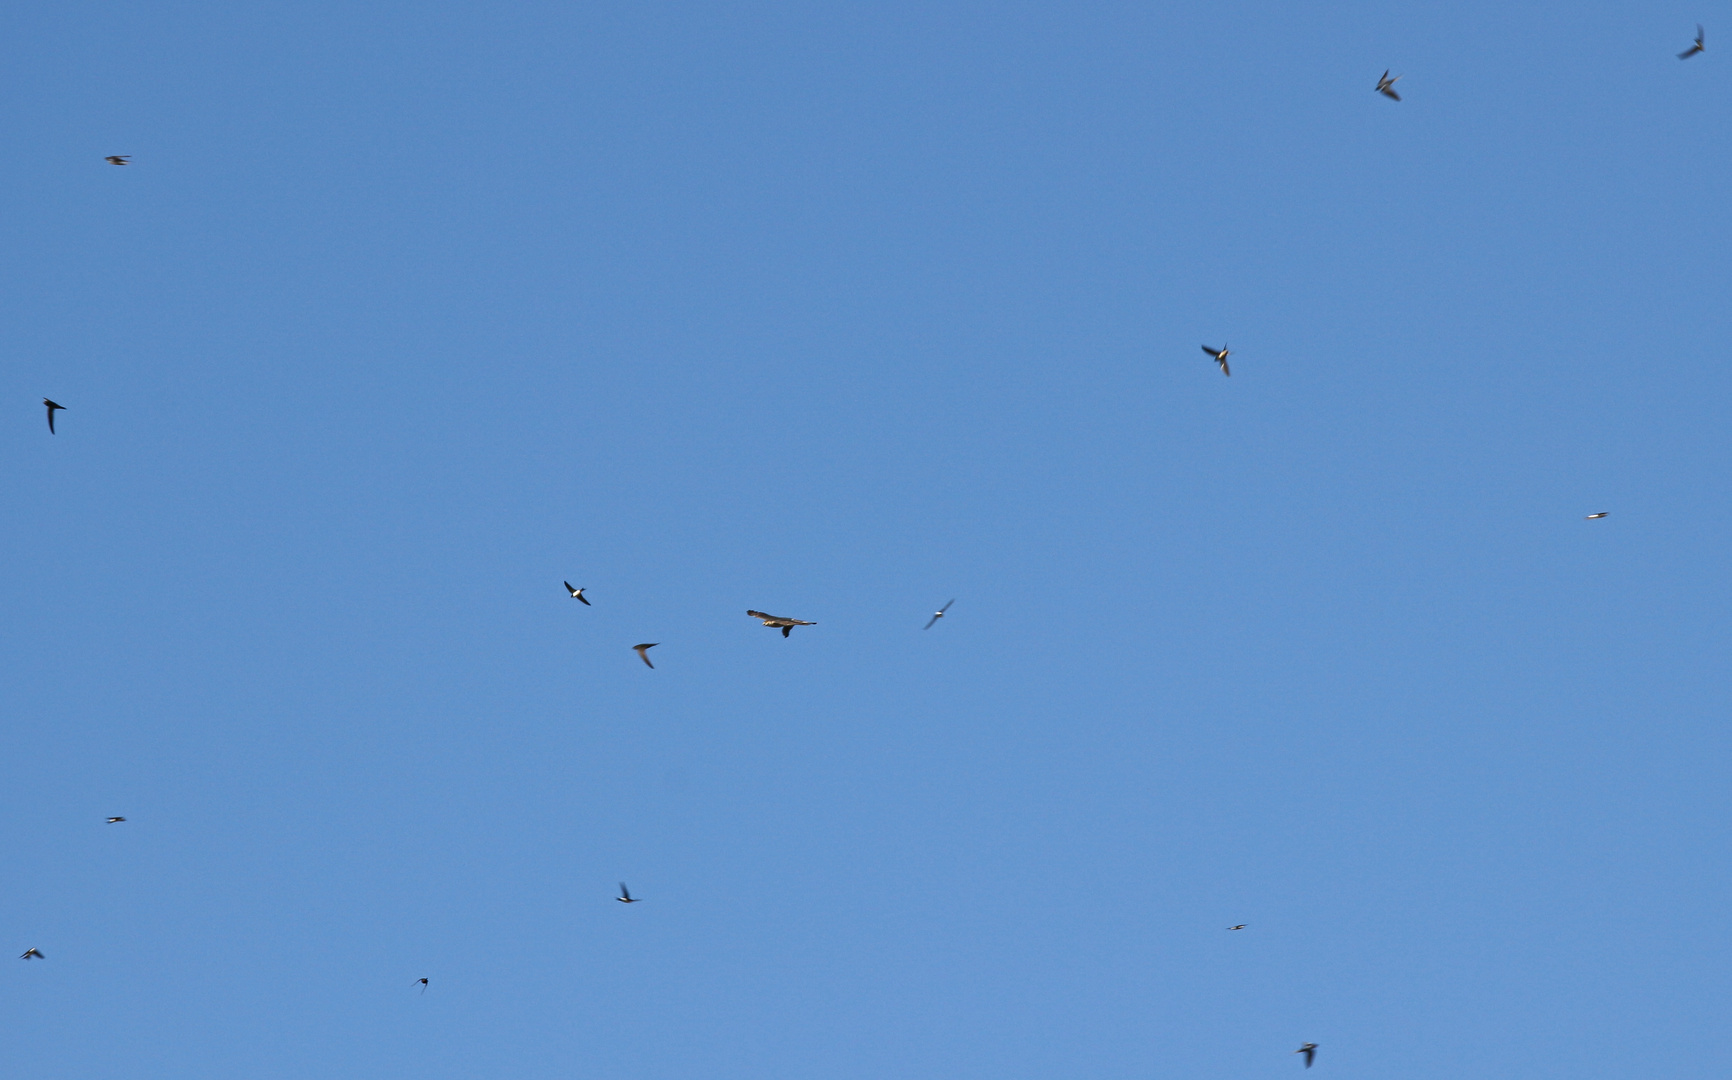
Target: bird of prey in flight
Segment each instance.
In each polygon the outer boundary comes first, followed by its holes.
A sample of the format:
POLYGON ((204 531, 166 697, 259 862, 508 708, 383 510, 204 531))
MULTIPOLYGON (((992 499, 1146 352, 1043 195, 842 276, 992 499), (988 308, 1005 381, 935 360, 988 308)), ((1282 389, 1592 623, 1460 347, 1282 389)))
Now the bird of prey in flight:
POLYGON ((1307 1042, 1294 1052, 1305 1055, 1305 1067, 1309 1069, 1312 1065, 1318 1044, 1307 1042))
POLYGON ((620 887, 621 895, 615 898, 617 901, 628 904, 637 902, 641 902, 641 898, 635 898, 631 897, 625 883, 621 882, 620 887))
POLYGON ((1593 520, 1607 517, 1609 512, 1599 512, 1585 516, 1585 520, 1593 520))
POLYGON ((65 407, 57 404, 50 399, 44 398, 43 402, 47 410, 47 421, 52 435, 55 431, 55 421, 54 414, 56 410, 64 410, 65 407))
POLYGON ((761 620, 764 626, 774 628, 780 628, 784 637, 789 637, 793 626, 806 626, 817 625, 816 623, 796 619, 779 617, 755 610, 748 610, 747 615, 761 620))
POLYGON ((1398 102, 1402 99, 1393 88, 1395 84, 1402 76, 1391 78, 1387 69, 1380 78, 1374 90, 1398 102))
POLYGON ((1218 350, 1203 344, 1202 350, 1213 358, 1220 367, 1224 375, 1230 376, 1230 372, 1227 359, 1230 354, 1229 350, 1225 345, 1218 350))
POLYGON ((1699 23, 1696 37, 1691 48, 1678 55, 1681 60, 1690 58, 1699 53, 1705 51, 1705 37, 1703 28, 1699 23))
POLYGON ((127 819, 122 816, 115 816, 106 818, 106 823, 112 824, 125 822, 127 819))
POLYGON ((1232 930, 1241 930, 1246 928, 1247 924, 1238 924, 1233 926, 1228 927, 1227 929, 1232 930))
POLYGON ((653 670, 655 666, 650 661, 647 655, 647 650, 655 646, 660 643, 642 643, 632 647, 638 654, 645 664, 653 670))
POLYGON ((25 953, 21 955, 20 959, 30 960, 36 958, 46 958, 36 947, 30 947, 25 953))
POLYGON ((429 981, 427 978, 422 978, 417 981, 421 987, 421 993, 424 994, 428 985, 429 981))
POLYGON ((589 601, 582 595, 585 590, 584 588, 575 588, 568 582, 562 582, 572 598, 580 601, 587 606, 591 606, 589 601))
POLYGON ((109 155, 104 160, 111 165, 124 166, 130 164, 130 155, 109 155))
POLYGON ((947 610, 954 602, 954 597, 934 614, 924 628, 929 630, 932 626, 944 616, 947 610))

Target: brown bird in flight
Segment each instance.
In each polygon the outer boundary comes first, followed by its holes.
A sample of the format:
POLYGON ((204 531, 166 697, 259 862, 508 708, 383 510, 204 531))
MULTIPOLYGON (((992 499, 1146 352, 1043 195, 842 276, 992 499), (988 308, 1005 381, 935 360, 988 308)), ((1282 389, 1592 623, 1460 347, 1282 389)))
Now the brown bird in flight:
POLYGON ((1678 54, 1679 59, 1684 60, 1692 57, 1699 53, 1705 51, 1705 37, 1703 28, 1699 23, 1696 37, 1691 48, 1682 53, 1678 54))
POLYGON ((43 402, 47 410, 47 419, 51 434, 55 434, 55 419, 54 414, 56 410, 60 410, 64 411, 65 407, 57 404, 50 399, 44 397, 43 402))
POLYGON ((620 885, 621 896, 614 898, 619 902, 629 904, 637 902, 641 902, 641 898, 635 898, 631 897, 625 883, 621 882, 620 885))
POLYGON ((1294 1052, 1305 1055, 1305 1068, 1311 1068, 1318 1044, 1307 1042, 1294 1052))
POLYGON ((429 981, 427 978, 422 978, 417 981, 421 987, 421 993, 424 994, 428 985, 429 981))
POLYGON ((109 155, 104 160, 111 165, 124 166, 130 164, 130 155, 109 155))
POLYGON ((1398 102, 1402 99, 1393 88, 1395 82, 1399 80, 1402 76, 1391 78, 1387 69, 1380 78, 1374 90, 1398 102))
POLYGON ((761 620, 764 626, 774 628, 780 628, 784 637, 789 637, 793 626, 806 626, 817 625, 816 623, 796 619, 779 617, 755 610, 748 610, 747 615, 761 620))
POLYGON ((1230 372, 1227 359, 1230 354, 1229 350, 1225 345, 1218 350, 1203 344, 1202 350, 1213 358, 1220 367, 1224 375, 1230 376, 1230 372))
POLYGON ((655 666, 650 661, 647 655, 647 650, 655 646, 660 643, 642 643, 632 647, 638 654, 645 664, 653 670, 655 666))
POLYGON ((30 947, 20 958, 28 961, 35 958, 46 958, 36 947, 30 947))

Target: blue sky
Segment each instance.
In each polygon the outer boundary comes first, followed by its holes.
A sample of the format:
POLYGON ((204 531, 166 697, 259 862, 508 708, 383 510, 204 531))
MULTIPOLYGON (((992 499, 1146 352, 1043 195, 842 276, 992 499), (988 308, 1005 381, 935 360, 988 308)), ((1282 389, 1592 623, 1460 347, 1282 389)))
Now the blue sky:
POLYGON ((1728 579, 1728 91, 1714 5, 1278 4, 71 4, 1 14, 0 491, 0 682, 10 781, 0 788, 0 947, 47 957, 0 968, 10 1074, 70 1080, 105 1077, 1294 1077, 1300 1042, 1319 1042, 1316 1078, 1708 1076, 1727 1061, 1728 579), (817 621, 786 639, 743 616, 748 606, 817 621), (1372 92, 1385 67, 1403 75, 1399 105, 1372 92), (1235 350, 1224 380, 1198 344, 1235 350), (1710 51, 1677 61, 1701 21, 1710 51), (39 399, 67 406, 50 436, 39 399))

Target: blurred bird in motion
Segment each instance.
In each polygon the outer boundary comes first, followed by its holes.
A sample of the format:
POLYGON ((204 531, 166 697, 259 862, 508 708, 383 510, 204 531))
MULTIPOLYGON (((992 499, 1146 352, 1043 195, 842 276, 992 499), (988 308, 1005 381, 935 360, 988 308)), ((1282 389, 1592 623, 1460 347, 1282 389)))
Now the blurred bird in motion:
POLYGON ((423 978, 417 980, 421 987, 421 993, 424 994, 429 982, 428 978, 423 978))
POLYGON ((1705 50, 1705 37, 1703 27, 1698 23, 1697 34, 1691 48, 1677 55, 1681 60, 1688 59, 1705 50))
POLYGON ((1402 99, 1393 88, 1395 82, 1399 80, 1402 76, 1391 78, 1387 69, 1380 78, 1374 90, 1398 102, 1402 99))
POLYGON ((1302 1045, 1295 1053, 1302 1054, 1305 1056, 1305 1067, 1310 1068, 1313 1063, 1317 1044, 1308 1042, 1302 1045))
POLYGON ((647 650, 654 647, 660 643, 642 643, 632 647, 638 654, 645 664, 653 670, 655 666, 650 661, 647 655, 647 650))
POLYGON ((1598 512, 1586 516, 1584 520, 1594 520, 1603 518, 1607 516, 1609 512, 1598 512))
POLYGON ((629 904, 642 901, 640 899, 631 897, 625 883, 621 882, 620 887, 621 896, 614 898, 619 902, 629 904))
POLYGON ((124 166, 130 164, 130 155, 112 155, 105 157, 105 161, 111 165, 124 166))
POLYGON ((31 946, 20 958, 28 961, 32 959, 46 957, 36 948, 31 946))
POLYGON ((44 398, 42 403, 46 406, 47 414, 47 419, 51 434, 55 434, 55 419, 54 415, 56 410, 64 411, 65 407, 57 404, 50 399, 44 398))
POLYGON ((1230 351, 1225 345, 1218 350, 1205 345, 1201 349, 1213 358, 1220 367, 1224 375, 1231 376, 1227 361, 1230 351))
POLYGON ((1246 928, 1247 924, 1238 924, 1233 926, 1228 927, 1227 929, 1232 930, 1241 930, 1246 928))
POLYGON ((954 597, 934 614, 924 628, 928 630, 938 621, 943 617, 948 609, 954 602, 954 597))
POLYGON ((106 823, 111 824, 124 822, 128 819, 122 816, 115 816, 106 818, 106 823))
POLYGON ((568 581, 563 583, 571 598, 578 600, 587 606, 592 606, 588 600, 583 596, 584 588, 574 588, 568 581))

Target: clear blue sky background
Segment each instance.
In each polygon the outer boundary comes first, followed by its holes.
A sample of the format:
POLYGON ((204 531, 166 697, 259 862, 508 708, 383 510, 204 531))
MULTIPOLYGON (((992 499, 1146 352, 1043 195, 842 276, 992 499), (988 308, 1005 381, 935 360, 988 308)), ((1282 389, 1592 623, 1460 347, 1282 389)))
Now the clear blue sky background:
POLYGON ((35 1078, 1118 1078, 1296 1079, 1301 1041, 1322 1044, 1314 1077, 1705 1077, 1726 1071, 1729 974, 1728 502, 1729 84, 1724 4, 921 3, 874 4, 208 3, 15 5, 0 16, 0 498, 0 703, 8 768, 0 794, 0 1001, 8 1075, 35 1078), (749 606, 818 621, 786 640, 743 616, 749 606), (1372 93, 1385 67, 1403 75, 1399 105, 1372 93), (1227 342, 1229 380, 1197 348, 1227 342), (1678 62, 1700 20, 1709 53, 1678 62), (68 406, 49 436, 39 398, 68 406))

